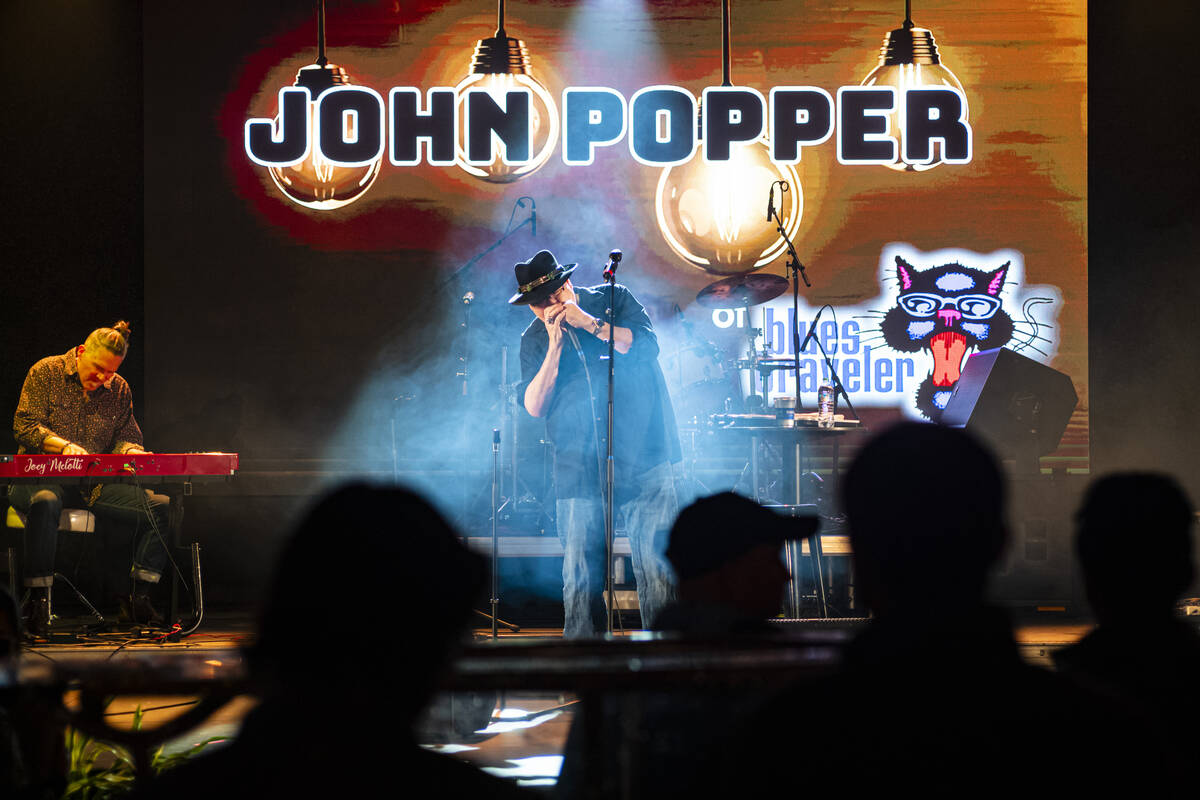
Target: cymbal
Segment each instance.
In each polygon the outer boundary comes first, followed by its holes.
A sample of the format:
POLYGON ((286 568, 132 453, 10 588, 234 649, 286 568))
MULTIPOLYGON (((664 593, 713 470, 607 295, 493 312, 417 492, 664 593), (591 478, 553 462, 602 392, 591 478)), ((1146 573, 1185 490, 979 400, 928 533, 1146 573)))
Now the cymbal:
POLYGON ((697 302, 702 306, 719 309, 754 306, 765 302, 781 295, 786 291, 789 284, 787 279, 781 276, 770 274, 741 274, 720 280, 709 285, 700 291, 697 296, 697 302))

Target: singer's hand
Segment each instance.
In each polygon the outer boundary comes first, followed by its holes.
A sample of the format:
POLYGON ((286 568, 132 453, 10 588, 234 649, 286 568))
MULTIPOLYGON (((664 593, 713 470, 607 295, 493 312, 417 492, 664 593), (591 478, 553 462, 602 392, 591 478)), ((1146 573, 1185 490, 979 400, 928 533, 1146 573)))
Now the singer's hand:
POLYGON ((564 311, 563 315, 566 322, 575 328, 589 331, 593 328, 595 318, 590 315, 579 307, 575 301, 565 303, 562 307, 564 311))
POLYGON ((89 453, 85 448, 74 443, 69 443, 62 449, 61 454, 64 455, 85 455, 89 453))
POLYGON ((549 340, 549 345, 551 349, 556 349, 561 347, 563 334, 562 325, 565 312, 565 307, 561 305, 555 305, 547 308, 544 314, 543 320, 546 328, 549 340))

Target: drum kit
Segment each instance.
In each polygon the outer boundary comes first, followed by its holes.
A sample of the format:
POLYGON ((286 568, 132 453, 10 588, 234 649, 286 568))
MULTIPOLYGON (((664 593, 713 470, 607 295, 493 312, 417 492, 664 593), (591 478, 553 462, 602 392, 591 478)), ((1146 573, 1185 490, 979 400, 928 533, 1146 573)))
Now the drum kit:
MULTIPOLYGON (((720 347, 697 336, 689 323, 683 322, 688 344, 663 358, 664 371, 673 391, 677 416, 684 425, 697 425, 712 421, 736 419, 738 415, 762 416, 768 405, 765 388, 769 375, 776 370, 794 370, 794 358, 773 355, 764 339, 760 349, 758 341, 763 335, 763 327, 748 326, 749 347, 746 356, 728 358, 720 347), (749 372, 748 392, 743 391, 740 376, 749 372)), ((712 310, 741 309, 749 310, 782 295, 789 287, 788 279, 770 274, 741 274, 719 280, 707 286, 698 293, 696 303, 712 310)), ((776 409, 794 411, 794 398, 776 398, 776 409)))
MULTIPOLYGON (((701 436, 712 437, 713 446, 748 454, 734 488, 785 514, 817 514, 832 519, 821 477, 811 470, 809 446, 819 440, 829 446, 832 473, 838 474, 839 435, 860 428, 860 421, 836 415, 832 423, 819 426, 816 412, 805 413, 796 408, 796 395, 768 399, 769 380, 774 371, 796 371, 798 361, 792 356, 772 353, 764 334, 763 316, 758 327, 753 326, 752 309, 785 294, 791 283, 779 275, 747 273, 724 278, 705 287, 697 294, 696 304, 712 310, 745 310, 748 345, 739 355, 729 358, 721 347, 702 338, 680 317, 687 344, 661 359, 672 392, 684 451, 682 498, 711 492, 699 478, 697 467, 701 436)), ((829 616, 826 588, 827 575, 821 564, 820 545, 810 541, 813 592, 822 616, 829 616)), ((787 606, 797 616, 802 603, 801 580, 792 581, 787 606)), ((800 547, 788 547, 786 557, 792 575, 801 576, 800 547)))
POLYGON ((702 437, 718 446, 727 443, 742 447, 749 436, 750 455, 735 487, 762 502, 804 503, 800 464, 802 446, 816 437, 833 446, 834 466, 837 470, 837 437, 828 435, 861 428, 858 420, 835 415, 833 422, 818 426, 817 413, 797 410, 795 394, 768 399, 769 377, 778 370, 795 371, 798 361, 792 356, 772 353, 765 338, 759 347, 764 327, 753 327, 751 310, 785 293, 790 285, 786 278, 770 274, 742 274, 721 279, 700 290, 696 303, 712 310, 741 309, 746 310, 748 347, 732 358, 721 347, 698 336, 689 322, 680 317, 687 344, 661 359, 673 397, 684 453, 684 479, 700 494, 709 489, 695 475, 702 437), (760 444, 778 452, 780 447, 792 451, 786 475, 772 483, 769 470, 759 470, 760 444))

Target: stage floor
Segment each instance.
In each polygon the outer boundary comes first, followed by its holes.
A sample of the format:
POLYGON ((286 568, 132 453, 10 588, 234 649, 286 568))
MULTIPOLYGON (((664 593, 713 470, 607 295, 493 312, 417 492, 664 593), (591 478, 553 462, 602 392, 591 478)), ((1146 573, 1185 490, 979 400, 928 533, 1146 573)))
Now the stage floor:
MULTIPOLYGON (((519 780, 525 786, 553 786, 557 778, 566 740, 574 714, 576 699, 571 693, 527 692, 498 693, 490 723, 473 733, 450 735, 442 724, 426 747, 461 758, 492 773, 519 780)), ((47 660, 82 665, 101 662, 151 666, 173 658, 203 656, 203 662, 217 671, 239 668, 242 658, 241 648, 251 641, 252 619, 243 615, 218 615, 207 618, 199 631, 181 642, 112 638, 66 644, 48 644, 27 649, 22 655, 23 665, 47 660)), ((1016 635, 1021 654, 1031 663, 1049 667, 1051 653, 1081 638, 1093 627, 1087 621, 1040 619, 1017 624, 1016 635)), ((194 697, 166 696, 131 696, 115 698, 108 712, 115 727, 131 724, 136 709, 142 708, 145 728, 153 728, 182 713, 195 701, 194 697)), ((168 743, 167 752, 182 750, 214 737, 229 738, 235 736, 243 718, 256 705, 253 697, 239 696, 220 709, 201 726, 168 743)), ((561 628, 522 628, 519 633, 500 632, 500 639, 551 640, 561 638, 561 628)), ((478 640, 490 639, 490 628, 474 631, 478 640)), ((479 724, 487 720, 485 707, 479 724)))

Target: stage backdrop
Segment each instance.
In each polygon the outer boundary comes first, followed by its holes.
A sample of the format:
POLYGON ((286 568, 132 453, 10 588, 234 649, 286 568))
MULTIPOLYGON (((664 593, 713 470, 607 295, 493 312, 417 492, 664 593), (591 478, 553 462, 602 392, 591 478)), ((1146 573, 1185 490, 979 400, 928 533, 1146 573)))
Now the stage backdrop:
MULTIPOLYGON (((679 86, 695 95, 722 83, 721 8, 718 2, 526 2, 505 4, 505 32, 525 42, 530 71, 555 106, 534 111, 537 134, 558 133, 541 167, 506 183, 458 166, 395 166, 388 155, 347 177, 326 163, 274 176, 246 154, 245 123, 278 115, 279 92, 319 56, 315 1, 274 3, 148 4, 145 8, 145 254, 147 426, 160 450, 235 449, 242 452, 254 492, 285 495, 335 476, 408 470, 453 503, 460 469, 491 470, 490 430, 504 425, 505 387, 516 380, 516 352, 529 310, 509 306, 514 264, 547 247, 563 262, 579 262, 576 283, 596 284, 610 249, 625 251, 619 278, 645 303, 661 334, 664 367, 682 417, 703 419, 740 391, 730 360, 745 356, 752 327, 775 358, 790 356, 791 294, 749 310, 704 308, 695 299, 708 284, 744 269, 783 276, 786 261, 764 216, 772 179, 787 179, 790 191, 773 194, 813 286, 800 288, 799 319, 803 335, 821 306, 830 304, 817 329, 858 409, 872 419, 936 416, 965 357, 979 348, 1006 346, 1069 374, 1081 399, 1053 466, 1088 469, 1086 74, 1086 2, 914 2, 913 23, 932 32, 942 64, 961 88, 971 132, 970 162, 915 169, 840 163, 836 110, 831 139, 804 147, 799 162, 783 168, 761 159, 714 178, 638 162, 625 139, 596 149, 591 165, 564 164, 560 126, 565 87, 607 87, 629 100, 644 86, 679 86), (325 169, 344 205, 318 209, 295 200, 318 169, 325 169), (738 236, 751 254, 727 255, 738 236)), ((818 86, 840 103, 838 88, 879 82, 880 47, 905 18, 902 1, 845 4, 810 0, 733 4, 730 82, 768 95, 773 87, 818 86)), ((355 86, 373 88, 387 104, 391 87, 455 87, 469 76, 476 42, 495 34, 497 8, 487 2, 389 2, 329 2, 325 28, 327 56, 355 86)), ((813 344, 802 353, 800 389, 810 409, 824 369, 813 344)), ((795 385, 780 371, 765 386, 768 396, 791 395, 795 385)))

